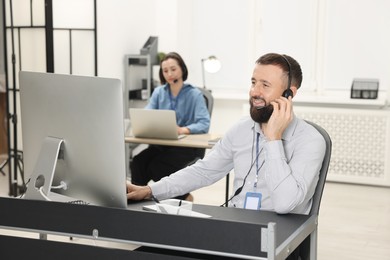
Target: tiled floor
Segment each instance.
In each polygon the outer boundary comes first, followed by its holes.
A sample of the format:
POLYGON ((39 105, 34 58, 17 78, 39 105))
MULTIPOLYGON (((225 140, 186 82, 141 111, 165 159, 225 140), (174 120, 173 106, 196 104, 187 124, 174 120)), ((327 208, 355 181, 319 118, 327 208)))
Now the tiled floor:
MULTIPOLYGON (((390 260, 390 188, 343 184, 335 183, 326 183, 320 211, 319 222, 318 249, 318 260, 340 259, 347 260, 365 260, 369 259, 382 260, 390 260)), ((192 193, 195 199, 195 203, 214 205, 220 205, 224 202, 225 194, 225 178, 212 186, 203 188, 192 193)), ((0 196, 8 196, 8 177, 0 175, 0 196)))

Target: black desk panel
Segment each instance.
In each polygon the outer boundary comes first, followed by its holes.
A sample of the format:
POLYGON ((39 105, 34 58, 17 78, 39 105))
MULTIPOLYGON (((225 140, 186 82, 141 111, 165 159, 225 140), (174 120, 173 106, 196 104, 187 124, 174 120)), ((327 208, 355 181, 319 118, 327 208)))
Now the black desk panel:
POLYGON ((94 260, 98 259, 123 260, 189 260, 193 258, 179 256, 158 254, 156 253, 124 250, 76 244, 61 242, 43 240, 9 236, 4 236, 0 235, 0 251, 1 259, 47 259, 66 260, 73 259, 94 260))
POLYGON ((267 253, 261 251, 261 230, 266 229, 269 222, 276 223, 276 248, 280 245, 308 220, 310 216, 302 215, 279 215, 273 212, 244 210, 240 209, 200 205, 194 205, 192 210, 213 216, 210 218, 202 218, 172 215, 143 211, 142 206, 146 202, 131 204, 128 209, 121 209, 69 204, 56 202, 36 201, 11 198, 0 198, 0 226, 11 227, 26 230, 45 231, 49 233, 61 233, 71 236, 79 236, 105 240, 111 240, 170 249, 233 256, 242 256, 267 257, 267 253))

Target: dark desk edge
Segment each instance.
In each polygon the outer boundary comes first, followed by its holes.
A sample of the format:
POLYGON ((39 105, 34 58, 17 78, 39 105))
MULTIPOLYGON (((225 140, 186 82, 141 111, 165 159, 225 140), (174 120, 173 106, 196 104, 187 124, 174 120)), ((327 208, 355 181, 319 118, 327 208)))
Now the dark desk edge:
POLYGON ((210 252, 221 255, 239 255, 251 257, 266 257, 266 253, 260 251, 261 239, 261 230, 267 227, 268 222, 275 220, 278 226, 276 244, 277 248, 302 225, 306 222, 309 217, 302 215, 279 215, 273 212, 263 212, 202 205, 194 205, 194 210, 213 216, 213 218, 201 218, 163 214, 143 211, 135 208, 142 208, 143 203, 132 205, 133 209, 119 209, 93 206, 77 205, 55 202, 37 201, 9 198, 0 198, 0 208, 4 209, 0 215, 0 226, 12 227, 16 229, 31 230, 65 234, 72 236, 85 236, 93 239, 93 230, 98 230, 99 238, 136 242, 140 244, 163 246, 167 248, 182 248, 189 251, 210 252))

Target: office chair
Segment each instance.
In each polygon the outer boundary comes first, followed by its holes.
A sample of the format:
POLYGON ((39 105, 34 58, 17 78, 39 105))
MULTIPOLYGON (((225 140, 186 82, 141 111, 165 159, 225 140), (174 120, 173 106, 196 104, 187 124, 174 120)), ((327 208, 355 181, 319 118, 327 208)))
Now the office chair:
POLYGON ((321 202, 323 191, 330 162, 332 146, 332 142, 330 137, 328 133, 320 126, 312 122, 306 120, 307 123, 311 125, 322 135, 325 140, 326 144, 326 150, 323 162, 322 161, 322 166, 320 170, 319 179, 313 197, 312 207, 310 213, 308 214, 313 215, 319 215, 320 202, 321 202))
MULTIPOLYGON (((208 110, 210 115, 210 120, 212 115, 214 99, 211 93, 211 91, 205 88, 197 87, 202 93, 208 110)), ((200 159, 201 159, 204 157, 206 149, 201 149, 204 151, 200 152, 200 156, 195 158, 195 159, 188 163, 187 166, 189 166, 193 164, 200 159)))
MULTIPOLYGON (((211 90, 205 89, 207 88, 202 88, 198 87, 198 89, 202 92, 206 105, 206 106, 208 110, 210 115, 210 120, 212 115, 214 99, 211 93, 211 90)), ((204 150, 201 157, 202 158, 204 157, 206 149, 204 149, 204 150)))
POLYGON ((198 87, 198 88, 202 93, 204 97, 206 105, 206 106, 208 109, 210 116, 211 117, 213 109, 214 98, 213 97, 210 90, 206 89, 207 88, 202 88, 198 87))
MULTIPOLYGON (((325 184, 329 166, 331 157, 332 146, 332 142, 330 137, 328 133, 320 126, 312 122, 305 120, 308 124, 313 126, 323 137, 325 141, 326 145, 326 149, 325 154, 320 171, 319 175, 319 179, 314 193, 312 201, 312 206, 309 215, 318 217, 319 213, 320 204, 322 197, 323 191, 325 184)), ((299 259, 305 260, 306 259, 317 259, 317 257, 314 253, 314 248, 317 248, 317 230, 308 237, 298 246, 299 250, 299 259), (310 237, 313 236, 313 243, 310 243, 310 237)), ((295 259, 293 258, 286 258, 289 259, 295 259)))

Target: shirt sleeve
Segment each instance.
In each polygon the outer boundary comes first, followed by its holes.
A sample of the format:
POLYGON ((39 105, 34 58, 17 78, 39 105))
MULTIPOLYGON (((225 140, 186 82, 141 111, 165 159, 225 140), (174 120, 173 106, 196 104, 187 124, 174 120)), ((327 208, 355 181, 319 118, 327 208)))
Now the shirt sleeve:
POLYGON ((291 158, 287 158, 282 141, 281 140, 269 141, 265 144, 266 157, 265 164, 266 170, 265 175, 266 181, 274 207, 275 211, 282 214, 297 211, 301 212, 306 210, 300 208, 300 206, 309 205, 308 203, 313 196, 322 163, 325 153, 326 146, 325 141, 319 133, 312 131, 295 139, 296 144, 293 153, 290 154, 291 158))
POLYGON ((152 191, 152 194, 159 199, 165 199, 170 198, 187 193, 202 187, 208 186, 218 181, 227 175, 232 168, 231 160, 223 159, 223 155, 221 156, 222 151, 219 143, 217 143, 204 159, 198 161, 189 167, 187 167, 174 173, 169 176, 163 178, 159 181, 149 185, 152 191), (230 161, 230 164, 225 162, 230 161))
POLYGON ((153 92, 150 98, 148 103, 145 107, 145 109, 159 109, 159 99, 161 94, 162 96, 163 92, 163 86, 158 86, 153 92))

